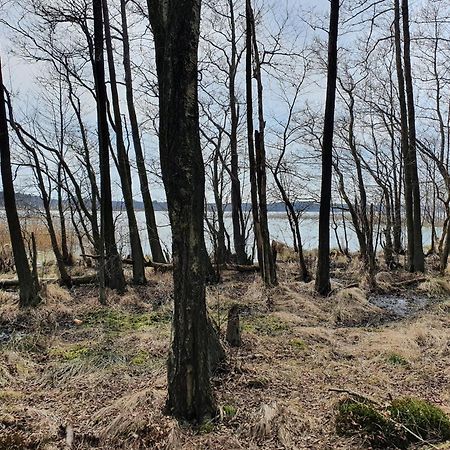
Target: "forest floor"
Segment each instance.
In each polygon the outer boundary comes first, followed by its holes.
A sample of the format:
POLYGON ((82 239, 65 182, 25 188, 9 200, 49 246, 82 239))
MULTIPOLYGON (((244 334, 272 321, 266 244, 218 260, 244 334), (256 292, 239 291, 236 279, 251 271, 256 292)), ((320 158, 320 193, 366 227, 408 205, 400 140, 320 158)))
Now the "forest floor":
POLYGON ((171 275, 150 273, 147 287, 130 287, 122 298, 110 292, 108 307, 99 306, 95 286, 78 287, 69 292, 55 285, 45 287, 45 303, 35 310, 19 311, 14 293, 0 292, 0 449, 213 449, 315 449, 367 449, 371 447, 361 436, 351 438, 338 435, 335 428, 336 405, 343 394, 331 389, 351 390, 384 402, 400 396, 410 396, 429 400, 450 414, 450 285, 446 280, 430 277, 420 283, 409 282, 414 276, 402 272, 378 274, 379 293, 372 299, 360 287, 346 287, 360 282, 356 271, 343 267, 334 271, 333 294, 325 299, 313 295, 313 285, 295 282, 295 264, 279 264, 280 286, 269 291, 264 290, 257 274, 225 273, 223 284, 207 288, 210 313, 224 333, 228 308, 238 302, 243 308, 241 319, 243 345, 237 349, 227 348, 227 367, 212 379, 222 417, 197 429, 182 426, 163 414, 166 392, 166 360, 171 332, 171 275))

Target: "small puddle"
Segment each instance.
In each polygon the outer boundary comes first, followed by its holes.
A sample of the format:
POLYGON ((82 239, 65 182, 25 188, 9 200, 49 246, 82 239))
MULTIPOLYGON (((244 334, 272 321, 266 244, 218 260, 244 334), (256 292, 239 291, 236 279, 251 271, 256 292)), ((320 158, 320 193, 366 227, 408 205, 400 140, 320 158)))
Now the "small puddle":
POLYGON ((390 313, 402 318, 408 317, 425 308, 430 303, 430 299, 426 296, 412 295, 408 297, 396 295, 391 295, 379 295, 369 298, 370 303, 385 310, 390 313))

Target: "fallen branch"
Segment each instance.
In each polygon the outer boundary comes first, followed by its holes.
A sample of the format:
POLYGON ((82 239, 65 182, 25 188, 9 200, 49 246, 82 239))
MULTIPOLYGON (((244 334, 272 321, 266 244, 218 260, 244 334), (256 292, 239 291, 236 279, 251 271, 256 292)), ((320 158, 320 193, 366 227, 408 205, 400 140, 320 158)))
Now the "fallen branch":
MULTIPOLYGON (((246 265, 228 264, 220 265, 220 268, 225 270, 243 272, 243 273, 248 272, 258 272, 260 269, 259 265, 246 265)), ((145 261, 145 266, 150 267, 155 269, 155 271, 166 272, 173 270, 173 264, 163 263, 157 263, 150 260, 145 261)), ((128 258, 123 259, 123 264, 129 265, 133 265, 133 260, 128 258)), ((88 255, 84 256, 92 257, 88 255)))
POLYGON ((225 269, 230 271, 247 272, 258 272, 261 270, 260 269, 259 265, 244 265, 230 264, 226 264, 224 267, 225 269))
MULTIPOLYGON (((84 275, 86 276, 71 277, 73 287, 86 284, 92 284, 97 282, 97 275, 84 275)), ((19 287, 19 279, 7 279, 5 280, 0 280, 0 289, 10 289, 19 287)), ((61 279, 55 278, 41 278, 39 281, 40 284, 53 283, 59 283, 61 279)))
MULTIPOLYGON (((167 263, 159 263, 149 260, 144 263, 145 267, 149 267, 154 268, 156 272, 167 272, 173 270, 173 264, 167 263)), ((123 265, 133 265, 133 260, 128 258, 122 260, 123 265)))
POLYGON ((395 282, 395 287, 401 286, 405 286, 404 287, 420 283, 427 281, 427 277, 418 277, 420 278, 415 278, 402 281, 398 282, 395 282))

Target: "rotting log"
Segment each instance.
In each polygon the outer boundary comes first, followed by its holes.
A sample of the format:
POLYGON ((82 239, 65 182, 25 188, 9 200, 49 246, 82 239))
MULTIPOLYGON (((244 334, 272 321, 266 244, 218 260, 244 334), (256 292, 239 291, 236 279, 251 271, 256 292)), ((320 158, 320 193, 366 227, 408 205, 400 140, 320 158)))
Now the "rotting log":
MULTIPOLYGON (((72 277, 72 285, 75 286, 80 286, 80 285, 96 283, 98 279, 97 275, 86 275, 84 276, 72 277)), ((11 289, 19 287, 19 279, 6 279, 4 280, 0 280, 0 289, 11 289)), ((39 280, 40 284, 60 283, 60 279, 56 278, 43 278, 39 280)))
MULTIPOLYGON (((258 272, 260 269, 259 265, 245 265, 229 264, 220 265, 220 268, 225 270, 243 272, 258 272)), ((158 263, 151 261, 146 261, 146 267, 151 267, 155 269, 155 271, 165 272, 173 270, 173 264, 169 263, 158 263)), ((123 264, 129 265, 133 264, 131 259, 124 259, 123 264)))

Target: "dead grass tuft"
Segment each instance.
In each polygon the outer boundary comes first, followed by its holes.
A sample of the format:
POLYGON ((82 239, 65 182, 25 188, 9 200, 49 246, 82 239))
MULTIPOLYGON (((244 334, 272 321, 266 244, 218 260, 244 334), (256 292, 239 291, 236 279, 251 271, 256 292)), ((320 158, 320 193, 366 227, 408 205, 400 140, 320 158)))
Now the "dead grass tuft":
POLYGON ((44 301, 50 304, 69 303, 72 299, 70 292, 65 288, 55 283, 46 283, 41 286, 41 295, 44 301))
POLYGON ((154 386, 153 387, 123 396, 110 405, 99 410, 91 419, 93 427, 97 429, 100 441, 106 445, 114 445, 114 448, 151 448, 158 449, 167 447, 163 443, 175 440, 177 426, 176 421, 162 415, 162 411, 166 392, 154 386), (119 442, 123 443, 120 447, 116 447, 119 442))
POLYGON ((312 428, 313 424, 303 409, 299 400, 294 398, 290 400, 267 403, 263 403, 249 419, 250 425, 248 432, 250 439, 256 441, 261 445, 265 441, 271 441, 276 443, 287 449, 296 449, 301 435, 312 428))
POLYGON ((48 410, 34 408, 21 405, 10 409, 0 414, 0 448, 10 450, 48 448, 53 448, 48 446, 52 442, 59 439, 58 435, 59 431, 59 420, 53 413, 48 410))
POLYGON ((0 290, 0 304, 13 304, 18 301, 18 295, 14 293, 2 290, 0 290))
POLYGON ((344 325, 351 326, 363 324, 377 323, 384 315, 383 310, 374 305, 371 304, 368 300, 365 293, 359 288, 347 288, 338 291, 335 297, 334 317, 336 322, 344 325))
POLYGON ((384 291, 391 291, 394 283, 394 277, 392 273, 388 272, 378 272, 375 277, 375 281, 378 288, 384 291))
POLYGON ((450 283, 446 279, 440 278, 428 278, 427 280, 419 284, 418 289, 423 292, 430 296, 434 297, 439 296, 448 296, 450 293, 450 283))

